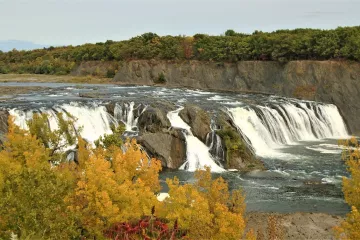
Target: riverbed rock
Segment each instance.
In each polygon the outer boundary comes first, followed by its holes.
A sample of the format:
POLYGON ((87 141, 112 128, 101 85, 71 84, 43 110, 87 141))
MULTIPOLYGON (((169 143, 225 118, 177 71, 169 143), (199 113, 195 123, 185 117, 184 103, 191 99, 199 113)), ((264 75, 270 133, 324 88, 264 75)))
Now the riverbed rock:
POLYGON ((169 129, 171 125, 164 111, 159 109, 160 108, 156 108, 149 106, 151 107, 147 107, 145 111, 140 115, 138 121, 138 125, 140 132, 149 132, 154 133, 169 129))
POLYGON ((114 117, 114 112, 116 103, 112 102, 111 102, 107 104, 106 103, 105 107, 107 111, 110 115, 114 117))
POLYGON ((222 144, 224 148, 225 154, 225 159, 223 160, 223 164, 226 169, 237 169, 241 171, 266 170, 262 161, 258 159, 253 151, 249 147, 244 140, 241 135, 233 125, 231 120, 226 114, 222 113, 218 116, 217 122, 220 127, 216 132, 222 140, 222 144))
POLYGON ((7 134, 8 130, 8 121, 9 115, 8 111, 4 110, 0 110, 0 144, 2 144, 5 139, 5 135, 7 134))
POLYGON ((184 109, 180 111, 179 115, 182 119, 184 121, 191 127, 191 130, 195 136, 205 143, 207 134, 211 131, 210 126, 210 118, 207 112, 199 107, 195 105, 185 105, 184 109))
POLYGON ((186 146, 185 141, 182 136, 184 135, 179 131, 176 130, 170 133, 160 133, 162 132, 154 133, 146 133, 139 137, 138 141, 147 151, 150 156, 161 160, 162 166, 166 168, 173 169, 177 169, 185 162, 186 156, 186 146))

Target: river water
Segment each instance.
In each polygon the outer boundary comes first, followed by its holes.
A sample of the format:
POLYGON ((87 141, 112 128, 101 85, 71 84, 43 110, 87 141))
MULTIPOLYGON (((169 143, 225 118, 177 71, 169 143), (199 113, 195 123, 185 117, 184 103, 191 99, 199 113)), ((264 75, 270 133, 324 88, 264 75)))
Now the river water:
POLYGON ((168 117, 173 127, 183 129, 187 143, 187 164, 178 170, 166 170, 161 173, 162 190, 166 192, 165 179, 176 175, 184 183, 194 181, 194 170, 205 165, 212 166, 214 176, 221 176, 228 181, 231 189, 242 188, 246 195, 247 211, 303 212, 322 212, 344 215, 349 209, 343 199, 341 188, 341 179, 348 174, 341 158, 341 147, 337 143, 338 139, 348 137, 348 131, 335 105, 285 98, 270 95, 209 92, 197 90, 164 88, 160 87, 83 84, 41 83, 22 83, 9 82, 0 84, 0 86, 45 87, 37 91, 24 94, 4 96, 0 99, 0 107, 8 109, 15 118, 15 123, 26 129, 26 120, 31 118, 33 112, 45 112, 52 116, 49 121, 54 130, 57 125, 55 117, 57 112, 68 112, 77 118, 76 128, 83 127, 82 136, 92 142, 103 134, 111 133, 110 125, 120 121, 125 122, 129 135, 137 135, 137 117, 145 110, 147 105, 158 102, 167 102, 176 106, 174 111, 169 111, 168 117), (177 112, 187 103, 198 105, 214 116, 221 111, 228 114, 259 158, 263 161, 268 170, 245 173, 226 171, 216 161, 215 157, 209 153, 210 148, 192 135, 190 127, 178 117, 177 112), (111 102, 116 104, 114 116, 110 115, 104 106, 111 102))

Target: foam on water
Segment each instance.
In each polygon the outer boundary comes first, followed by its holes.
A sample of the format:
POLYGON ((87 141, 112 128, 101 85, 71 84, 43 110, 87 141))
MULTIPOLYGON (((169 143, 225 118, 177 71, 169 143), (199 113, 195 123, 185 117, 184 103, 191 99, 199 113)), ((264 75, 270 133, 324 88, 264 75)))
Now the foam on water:
POLYGON ((209 98, 206 100, 217 101, 229 101, 232 99, 227 98, 217 95, 214 96, 209 98))
POLYGON ((306 147, 307 149, 318 152, 325 154, 337 154, 341 153, 341 150, 334 150, 334 149, 332 150, 324 148, 318 147, 308 147, 310 146, 306 147))

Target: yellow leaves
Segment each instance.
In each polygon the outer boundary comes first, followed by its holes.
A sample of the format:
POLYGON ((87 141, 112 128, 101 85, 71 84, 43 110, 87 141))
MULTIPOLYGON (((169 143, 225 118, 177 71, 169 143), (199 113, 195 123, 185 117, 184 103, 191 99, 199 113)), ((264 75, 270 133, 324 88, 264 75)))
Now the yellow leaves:
POLYGON ((356 208, 360 208, 360 155, 360 151, 358 142, 356 138, 352 138, 343 142, 348 148, 343 153, 343 158, 348 168, 349 173, 351 174, 351 178, 343 177, 343 190, 345 197, 346 202, 351 206, 355 206, 356 208))
MULTIPOLYGON (((82 237, 95 238, 102 238, 105 229, 116 223, 140 219, 151 214, 154 206, 156 216, 167 218, 172 225, 177 220, 181 229, 188 231, 188 236, 192 239, 238 239, 242 237, 244 229, 243 215, 245 206, 243 194, 239 191, 235 191, 230 195, 227 183, 221 177, 213 180, 209 168, 204 171, 198 171, 195 175, 197 180, 194 185, 190 184, 180 185, 179 179, 167 180, 170 197, 161 202, 157 201, 156 194, 160 189, 159 174, 161 167, 160 161, 148 157, 135 140, 126 142, 123 146, 126 151, 114 145, 106 149, 101 147, 92 150, 80 136, 78 140, 77 164, 65 161, 55 165, 50 164, 49 149, 43 141, 52 136, 45 134, 41 141, 27 131, 21 130, 10 121, 8 138, 4 150, 0 152, 0 190, 4 197, 0 199, 0 230, 9 229, 16 231, 20 229, 30 230, 38 233, 44 229, 46 237, 53 238, 55 234, 59 234, 59 238, 65 239, 80 236, 76 229, 82 229, 86 234, 82 237), (61 232, 65 227, 68 231, 61 232)), ((42 130, 38 122, 32 126, 39 132, 42 130)), ((68 134, 64 125, 63 134, 68 134)))
POLYGON ((353 138, 339 142, 348 148, 343 152, 343 158, 348 168, 349 173, 352 174, 350 178, 343 177, 343 190, 345 197, 346 202, 352 207, 352 211, 347 216, 346 220, 339 226, 334 228, 337 238, 342 239, 360 239, 360 214, 357 209, 360 209, 360 153, 359 144, 357 139, 353 137, 353 138))
POLYGON ((351 213, 348 214, 346 219, 341 225, 334 228, 336 236, 338 239, 355 240, 360 239, 360 214, 357 209, 357 208, 353 206, 352 209, 351 213))
POLYGON ((94 235, 100 236, 103 230, 115 223, 126 221, 133 219, 138 219, 142 216, 149 215, 152 207, 158 204, 154 192, 160 189, 158 177, 158 173, 160 169, 160 164, 158 160, 149 160, 144 152, 141 151, 139 146, 135 141, 129 142, 125 146, 127 149, 124 154, 121 149, 113 146, 109 155, 106 149, 98 149, 91 153, 82 143, 80 138, 79 145, 79 164, 84 166, 81 170, 80 178, 75 189, 75 193, 68 197, 67 201, 70 205, 70 210, 79 216, 82 226, 94 235), (110 156, 110 161, 107 160, 110 156))
POLYGON ((159 191, 160 189, 158 174, 161 169, 161 161, 154 159, 149 159, 144 151, 141 150, 139 146, 134 139, 130 143, 129 141, 125 144, 126 152, 124 153, 121 151, 117 151, 113 160, 113 168, 116 174, 117 181, 123 181, 126 179, 131 181, 135 181, 140 178, 144 185, 150 188, 154 192, 159 191))
POLYGON ((88 150, 86 146, 86 142, 83 138, 79 136, 78 139, 78 154, 77 156, 78 166, 80 169, 84 169, 86 163, 90 155, 90 151, 88 150))
POLYGON ((172 221, 178 220, 180 226, 189 231, 189 237, 196 239, 240 239, 243 234, 245 226, 243 215, 245 206, 243 197, 240 191, 234 191, 234 194, 230 197, 227 183, 222 178, 218 178, 214 180, 211 179, 210 169, 208 168, 204 171, 197 171, 195 175, 197 182, 193 185, 190 184, 180 185, 177 177, 172 180, 168 179, 167 183, 169 187, 169 193, 170 197, 164 200, 161 213, 162 216, 172 221))

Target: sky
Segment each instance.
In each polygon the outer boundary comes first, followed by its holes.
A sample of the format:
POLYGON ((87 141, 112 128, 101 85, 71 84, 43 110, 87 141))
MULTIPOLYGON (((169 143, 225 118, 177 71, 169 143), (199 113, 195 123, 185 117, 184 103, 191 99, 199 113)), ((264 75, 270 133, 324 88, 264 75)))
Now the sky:
POLYGON ((228 29, 233 29, 238 32, 251 33, 256 30, 269 31, 280 29, 309 28, 317 28, 328 29, 340 26, 353 26, 360 25, 360 0, 209 0, 0 0, 0 40, 23 40, 45 45, 76 45, 89 42, 94 43, 109 40, 121 40, 128 39, 146 32, 154 32, 160 35, 193 35, 197 33, 204 33, 214 35, 222 34, 228 29))

